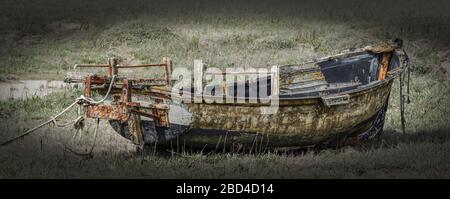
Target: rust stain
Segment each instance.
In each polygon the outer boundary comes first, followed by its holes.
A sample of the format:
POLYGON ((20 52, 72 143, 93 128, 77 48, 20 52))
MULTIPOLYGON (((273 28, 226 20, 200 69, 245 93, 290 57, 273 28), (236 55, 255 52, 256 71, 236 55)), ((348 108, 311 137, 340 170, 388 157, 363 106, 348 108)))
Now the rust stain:
POLYGON ((128 119, 127 114, 127 107, 122 105, 98 105, 94 106, 88 106, 86 109, 86 116, 92 118, 108 119, 117 120, 124 122, 128 119))
POLYGON ((382 63, 381 61, 380 66, 380 68, 378 80, 384 80, 387 74, 389 63, 391 57, 391 53, 383 53, 382 63))

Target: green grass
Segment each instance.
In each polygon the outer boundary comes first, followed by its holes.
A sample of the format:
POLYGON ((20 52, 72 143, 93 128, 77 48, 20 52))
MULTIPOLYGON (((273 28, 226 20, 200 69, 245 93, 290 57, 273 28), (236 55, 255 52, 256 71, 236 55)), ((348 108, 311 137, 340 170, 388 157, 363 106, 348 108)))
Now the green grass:
POLYGON ((316 57, 336 53, 345 48, 360 47, 398 37, 404 38, 407 49, 423 63, 417 63, 414 72, 425 73, 430 71, 430 64, 436 64, 436 58, 434 54, 449 43, 447 35, 450 31, 448 11, 450 7, 445 1, 424 2, 420 1, 408 2, 408 6, 403 6, 402 2, 390 2, 391 9, 385 9, 382 2, 373 3, 355 0, 350 0, 349 6, 338 2, 316 3, 309 1, 294 2, 288 1, 279 2, 276 6, 269 6, 271 1, 241 3, 233 1, 220 6, 208 1, 192 1, 163 3, 158 1, 147 1, 134 0, 125 4, 119 1, 97 1, 91 2, 66 0, 62 2, 24 0, 12 3, 5 0, 0 8, 2 44, 0 51, 0 74, 57 73, 59 78, 76 63, 105 63, 108 58, 113 56, 137 62, 159 62, 163 56, 171 57, 175 67, 192 66, 193 59, 202 59, 211 66, 223 67, 236 66, 266 67, 275 64, 287 64, 298 63, 316 57), (385 13, 380 16, 379 10, 385 13))
MULTIPOLYGON (((64 149, 66 145, 79 151, 87 150, 92 142, 92 120, 80 140, 80 144, 72 144, 73 128, 57 128, 47 127, 13 145, 0 149, 0 161, 9 163, 0 165, 0 178, 205 178, 449 178, 450 172, 450 99, 450 84, 447 76, 440 67, 443 58, 438 56, 439 52, 450 49, 449 35, 450 31, 450 5, 445 1, 408 1, 407 6, 401 1, 379 1, 373 2, 350 0, 346 4, 336 1, 321 2, 304 0, 299 3, 291 1, 278 2, 275 6, 269 6, 271 1, 230 1, 225 5, 218 5, 213 1, 197 1, 169 2, 134 0, 125 2, 119 1, 95 1, 8 0, 0 2, 0 76, 12 76, 23 79, 32 78, 59 79, 77 63, 105 63, 109 57, 116 56, 129 63, 147 63, 160 62, 165 55, 173 59, 174 67, 192 67, 194 59, 202 59, 209 67, 266 67, 276 64, 293 64, 336 53, 346 48, 359 47, 389 40, 396 37, 404 38, 404 47, 411 59, 412 78, 411 103, 406 107, 407 134, 403 136, 400 132, 398 81, 393 84, 385 126, 385 133, 379 141, 369 142, 357 147, 348 147, 336 150, 310 151, 300 154, 209 154, 182 152, 169 157, 149 155, 143 158, 135 154, 135 146, 115 133, 106 123, 102 123, 102 130, 92 159, 78 157, 64 149)), ((0 102, 1 135, 0 140, 13 136, 45 120, 71 103, 81 92, 74 91, 54 94, 41 98, 0 102)), ((75 113, 71 112, 65 119, 73 118, 75 113)))

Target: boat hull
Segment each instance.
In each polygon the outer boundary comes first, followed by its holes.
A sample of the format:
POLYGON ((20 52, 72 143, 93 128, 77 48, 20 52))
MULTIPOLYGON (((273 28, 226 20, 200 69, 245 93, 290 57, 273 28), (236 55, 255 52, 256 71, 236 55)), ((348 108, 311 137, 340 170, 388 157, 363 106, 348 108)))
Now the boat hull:
MULTIPOLYGON (((320 98, 304 98, 300 99, 290 98, 283 98, 279 100, 279 107, 277 112, 273 114, 262 114, 260 109, 268 105, 245 103, 240 104, 192 103, 174 105, 170 107, 182 107, 189 115, 186 122, 186 114, 174 113, 169 115, 170 128, 156 127, 151 120, 142 120, 144 139, 145 143, 152 144, 157 142, 159 146, 168 146, 181 145, 194 148, 217 147, 217 144, 230 146, 239 145, 251 146, 258 142, 259 145, 263 144, 267 147, 298 147, 333 143, 344 140, 357 141, 376 137, 382 132, 384 118, 393 79, 389 79, 367 88, 346 93, 350 96, 348 103, 331 106, 325 105, 320 98), (183 124, 171 122, 184 118, 183 124)), ((127 124, 120 124, 116 121, 110 121, 113 128, 126 138, 128 130, 127 124)))

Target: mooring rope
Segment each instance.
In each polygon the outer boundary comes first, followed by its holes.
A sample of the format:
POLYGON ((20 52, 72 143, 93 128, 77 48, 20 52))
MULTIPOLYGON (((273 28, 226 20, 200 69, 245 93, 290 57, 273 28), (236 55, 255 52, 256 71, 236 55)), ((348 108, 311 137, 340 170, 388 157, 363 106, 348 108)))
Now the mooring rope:
POLYGON ((103 103, 109 96, 111 93, 114 83, 116 76, 117 75, 113 75, 111 79, 110 84, 108 88, 108 90, 104 98, 98 101, 94 101, 94 100, 90 98, 86 98, 86 97, 82 95, 78 98, 76 99, 79 100, 85 100, 88 104, 95 105, 103 103))
POLYGON ((94 138, 93 143, 89 151, 90 152, 84 153, 77 152, 70 148, 66 146, 65 148, 76 155, 83 156, 92 156, 92 153, 96 145, 96 141, 98 136, 98 132, 100 120, 98 117, 96 120, 96 126, 94 130, 94 138))
POLYGON ((17 140, 26 136, 32 133, 38 129, 48 124, 52 123, 56 124, 56 118, 57 118, 69 110, 74 106, 79 103, 78 99, 62 111, 56 115, 52 117, 47 121, 21 134, 0 144, 0 146, 5 146, 12 143, 17 140))
POLYGON ((405 131, 406 125, 406 121, 404 113, 405 111, 405 96, 406 98, 406 104, 410 104, 410 70, 408 64, 409 66, 409 59, 406 53, 404 51, 404 57, 403 64, 405 67, 404 71, 400 74, 399 81, 400 87, 399 85, 400 95, 400 109, 401 123, 402 133, 406 135, 406 129, 405 131), (406 91, 406 95, 403 94, 403 91, 405 75, 406 75, 406 91), (406 70, 406 74, 405 73, 406 70))
MULTIPOLYGON (((44 126, 51 123, 55 124, 55 126, 60 127, 64 127, 74 123, 76 123, 82 120, 84 118, 81 116, 79 116, 75 119, 67 123, 62 125, 57 123, 57 118, 59 117, 68 111, 73 107, 78 104, 81 106, 82 105, 96 105, 102 103, 110 96, 116 76, 114 74, 111 79, 109 87, 107 92, 104 98, 98 101, 94 101, 94 100, 90 98, 86 98, 86 97, 82 95, 79 97, 71 104, 62 111, 57 114, 53 116, 48 120, 31 129, 30 129, 23 133, 4 142, 0 144, 0 147, 8 145, 34 132, 44 126)), ((95 137, 97 136, 96 134, 95 137)))

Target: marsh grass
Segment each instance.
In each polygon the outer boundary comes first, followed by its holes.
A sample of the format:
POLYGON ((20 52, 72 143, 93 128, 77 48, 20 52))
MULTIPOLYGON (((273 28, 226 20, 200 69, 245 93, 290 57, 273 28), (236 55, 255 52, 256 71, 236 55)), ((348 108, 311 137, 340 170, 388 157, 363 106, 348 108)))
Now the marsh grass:
MULTIPOLYGON (((208 153, 183 149, 163 156, 158 152, 143 156, 137 154, 135 146, 115 133, 106 122, 101 123, 101 131, 92 158, 80 157, 68 151, 66 146, 78 151, 86 151, 92 144, 93 122, 89 120, 84 131, 73 139, 74 128, 58 128, 46 127, 16 143, 0 149, 0 178, 7 178, 449 178, 450 172, 450 99, 449 81, 440 66, 442 59, 438 53, 449 49, 450 18, 449 13, 450 7, 447 1, 369 1, 349 0, 345 3, 338 1, 280 1, 274 7, 271 1, 229 1, 225 4, 219 4, 215 1, 145 1, 141 0, 121 1, 95 1, 5 0, 0 3, 0 75, 21 78, 59 79, 77 63, 105 63, 109 57, 116 56, 129 63, 157 63, 165 56, 172 58, 175 67, 192 67, 193 59, 202 59, 209 67, 266 67, 277 64, 293 64, 336 53, 346 48, 361 47, 399 37, 403 39, 405 48, 411 58, 412 78, 411 103, 406 107, 407 135, 401 135, 400 127, 398 82, 394 82, 390 98, 384 133, 380 140, 371 141, 355 147, 345 147, 333 150, 305 150, 298 152, 275 153, 271 151, 247 153, 214 152, 208 153)), ((40 98, 0 102, 0 140, 5 140, 38 124, 71 103, 82 91, 56 93, 40 98)), ((62 118, 68 120, 76 116, 74 111, 62 118)))
MULTIPOLYGON (((86 128, 80 137, 73 138, 74 131, 72 127, 60 128, 49 126, 11 145, 1 148, 0 159, 9 163, 0 165, 0 177, 5 178, 445 178, 449 177, 450 134, 446 117, 429 125, 434 115, 430 114, 423 115, 420 119, 408 120, 408 124, 414 122, 415 127, 408 125, 408 132, 405 136, 391 127, 397 125, 391 121, 398 121, 390 112, 384 133, 380 139, 362 143, 358 146, 333 149, 288 151, 255 150, 251 153, 222 152, 220 148, 214 151, 200 151, 174 145, 173 149, 168 151, 150 151, 144 156, 137 152, 135 146, 114 132, 106 122, 101 123, 101 131, 95 147, 93 157, 76 156, 65 148, 69 147, 78 152, 85 152, 92 144, 93 120, 87 120, 86 128)), ((1 141, 39 123, 68 105, 80 92, 74 91, 66 93, 54 93, 42 98, 1 102, 2 132, 1 141)), ((75 112, 71 112, 62 119, 69 119, 75 117, 75 112)), ((407 118, 413 118, 416 113, 408 109, 407 118)), ((391 101, 391 105, 395 106, 395 101, 391 101)))
POLYGON ((286 64, 299 63, 315 57, 336 53, 346 48, 359 47, 399 37, 403 38, 408 49, 421 62, 413 65, 414 71, 421 74, 429 72, 432 65, 436 65, 436 52, 450 43, 447 35, 450 31, 448 11, 450 7, 446 1, 403 1, 389 2, 389 7, 385 8, 386 3, 351 0, 344 4, 340 2, 292 1, 282 1, 270 6, 271 1, 231 1, 224 5, 214 1, 192 1, 174 2, 132 0, 125 4, 119 1, 40 1, 30 0, 10 1, 1 2, 0 10, 2 43, 0 50, 0 74, 56 73, 55 77, 60 77, 76 63, 105 63, 108 58, 113 56, 131 59, 136 62, 159 62, 163 56, 171 57, 175 67, 191 67, 194 59, 203 59, 209 66, 224 67, 234 66, 251 67, 265 67, 277 64, 286 64))

